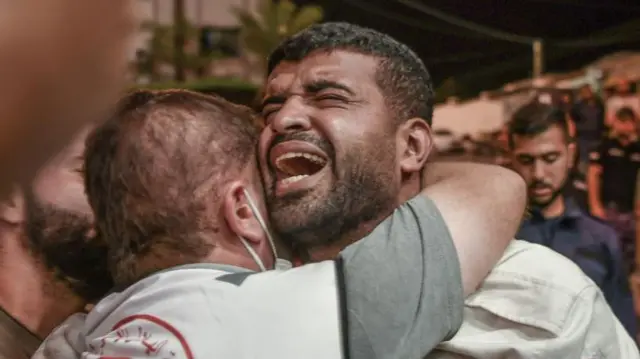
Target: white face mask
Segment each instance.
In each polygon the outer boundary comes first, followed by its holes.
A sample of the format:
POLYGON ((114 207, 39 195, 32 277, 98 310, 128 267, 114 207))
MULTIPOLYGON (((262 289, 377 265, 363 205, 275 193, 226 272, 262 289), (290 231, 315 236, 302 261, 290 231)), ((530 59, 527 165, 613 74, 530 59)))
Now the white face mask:
MULTIPOLYGON (((243 189, 250 208, 267 237, 270 246, 275 260, 274 265, 274 269, 280 270, 284 270, 292 268, 292 263, 284 259, 278 258, 276 246, 272 236, 267 226, 249 192, 245 189, 243 189)), ((267 270, 262 260, 256 252, 242 236, 238 236, 240 240, 262 272, 267 270)))

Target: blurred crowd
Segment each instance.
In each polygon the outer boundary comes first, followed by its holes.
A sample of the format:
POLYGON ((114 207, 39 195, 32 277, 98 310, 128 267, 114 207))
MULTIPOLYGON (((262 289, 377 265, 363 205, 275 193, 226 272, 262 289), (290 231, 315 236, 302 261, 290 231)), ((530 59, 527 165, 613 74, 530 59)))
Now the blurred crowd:
POLYGON ((636 219, 640 209, 640 143, 639 139, 640 96, 628 80, 619 79, 599 94, 588 84, 574 91, 543 92, 535 96, 533 101, 517 110, 502 129, 477 141, 466 135, 441 155, 441 159, 457 157, 500 164, 519 173, 527 181, 530 215, 520 228, 518 238, 545 245, 567 256, 579 265, 601 288, 621 320, 632 332, 636 332, 631 302, 633 291, 635 315, 640 315, 640 291, 636 269, 640 260, 636 245, 640 232, 640 226, 636 219))

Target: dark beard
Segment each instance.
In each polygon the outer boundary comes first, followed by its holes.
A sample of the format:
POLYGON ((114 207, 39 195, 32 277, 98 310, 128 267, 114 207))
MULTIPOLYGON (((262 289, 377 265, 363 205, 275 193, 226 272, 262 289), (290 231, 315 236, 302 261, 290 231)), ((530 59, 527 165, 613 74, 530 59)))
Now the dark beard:
POLYGON ((92 226, 88 218, 75 213, 39 203, 31 194, 27 199, 27 221, 26 236, 28 249, 35 255, 40 257, 47 269, 53 272, 57 279, 63 282, 77 295, 90 302, 100 299, 114 286, 107 265, 107 248, 97 236, 89 236, 92 226))
MULTIPOLYGON (((266 198, 273 229, 283 242, 298 252, 304 252, 311 249, 330 245, 351 236, 362 237, 365 233, 357 232, 363 225, 386 216, 395 208, 398 189, 393 188, 393 169, 395 165, 395 143, 388 141, 373 141, 375 147, 371 149, 359 149, 346 154, 340 163, 346 167, 342 172, 335 169, 336 160, 332 160, 332 173, 337 180, 324 198, 309 198, 311 193, 296 193, 275 199, 273 187, 266 198)), ((332 158, 332 152, 327 150, 327 144, 317 143, 319 141, 307 138, 303 139, 316 144, 332 158)), ((295 136, 297 140, 302 136, 295 136)))
POLYGON ((569 171, 563 180, 559 188, 553 190, 551 197, 547 200, 542 202, 538 202, 531 198, 530 203, 530 207, 536 210, 540 210, 540 211, 545 209, 554 202, 557 198, 565 193, 567 189, 567 187, 571 181, 572 175, 572 171, 569 171))

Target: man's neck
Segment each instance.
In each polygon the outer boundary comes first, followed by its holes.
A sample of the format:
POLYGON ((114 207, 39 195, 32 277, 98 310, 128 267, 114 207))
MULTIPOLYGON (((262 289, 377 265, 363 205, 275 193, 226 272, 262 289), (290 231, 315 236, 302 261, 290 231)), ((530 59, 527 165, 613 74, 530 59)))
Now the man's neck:
POLYGON ((546 207, 541 210, 541 213, 545 219, 556 218, 561 216, 565 212, 565 208, 564 197, 561 195, 559 195, 546 207))
POLYGON ((377 221, 371 221, 365 224, 361 224, 357 231, 353 231, 346 235, 343 235, 340 240, 325 246, 320 246, 308 249, 309 258, 312 262, 316 262, 336 258, 343 249, 363 238, 367 236, 386 216, 377 221))
POLYGON ((343 249, 356 242, 364 238, 368 235, 382 222, 393 213, 395 206, 380 214, 375 218, 366 222, 361 222, 357 228, 341 235, 340 240, 336 241, 324 246, 319 246, 307 249, 310 261, 315 262, 336 258, 343 249))
POLYGON ((70 315, 83 309, 84 303, 67 288, 62 284, 55 281, 52 274, 48 273, 40 263, 32 257, 28 250, 21 245, 17 237, 9 238, 3 237, 2 250, 0 254, 0 307, 31 332, 41 338, 45 338, 53 329, 64 321, 70 315))

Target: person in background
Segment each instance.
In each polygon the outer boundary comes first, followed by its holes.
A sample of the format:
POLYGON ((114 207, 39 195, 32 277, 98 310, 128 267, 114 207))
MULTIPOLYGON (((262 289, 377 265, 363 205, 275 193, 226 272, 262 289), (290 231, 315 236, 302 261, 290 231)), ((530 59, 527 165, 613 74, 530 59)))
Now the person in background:
POLYGON ((608 138, 604 139, 599 147, 590 154, 590 163, 588 171, 588 190, 590 211, 593 215, 609 222, 616 230, 620 238, 628 272, 632 271, 635 253, 635 213, 638 209, 639 204, 635 199, 636 181, 640 167, 640 144, 638 140, 637 123, 637 117, 631 108, 623 107, 617 111, 615 118, 611 123, 611 131, 608 138))
POLYGON ((593 91, 590 85, 587 84, 580 88, 578 95, 578 100, 570 111, 576 127, 576 138, 581 170, 585 173, 589 158, 589 153, 596 149, 605 134, 605 110, 602 102, 593 91))
POLYGON ((632 87, 629 81, 623 78, 615 79, 615 86, 612 94, 606 101, 606 108, 605 123, 607 127, 611 127, 616 119, 618 110, 626 107, 632 110, 635 114, 635 116, 640 116, 640 98, 632 92, 632 87))
POLYGON ((111 288, 112 282, 106 266, 106 248, 97 238, 93 238, 92 213, 84 193, 82 170, 85 133, 81 133, 71 145, 48 163, 41 171, 32 185, 15 188, 12 198, 0 203, 0 359, 29 359, 44 338, 70 315, 83 309, 87 303, 97 300, 111 288))
POLYGON ((575 145, 570 138, 564 111, 551 105, 534 102, 524 106, 515 113, 509 125, 509 141, 512 152, 513 169, 523 177, 528 186, 531 216, 524 221, 516 237, 528 241, 546 246, 567 257, 577 264, 601 289, 614 312, 631 336, 635 337, 637 332, 632 299, 623 264, 622 254, 616 232, 607 225, 583 212, 563 190, 568 183, 574 163, 575 145))

